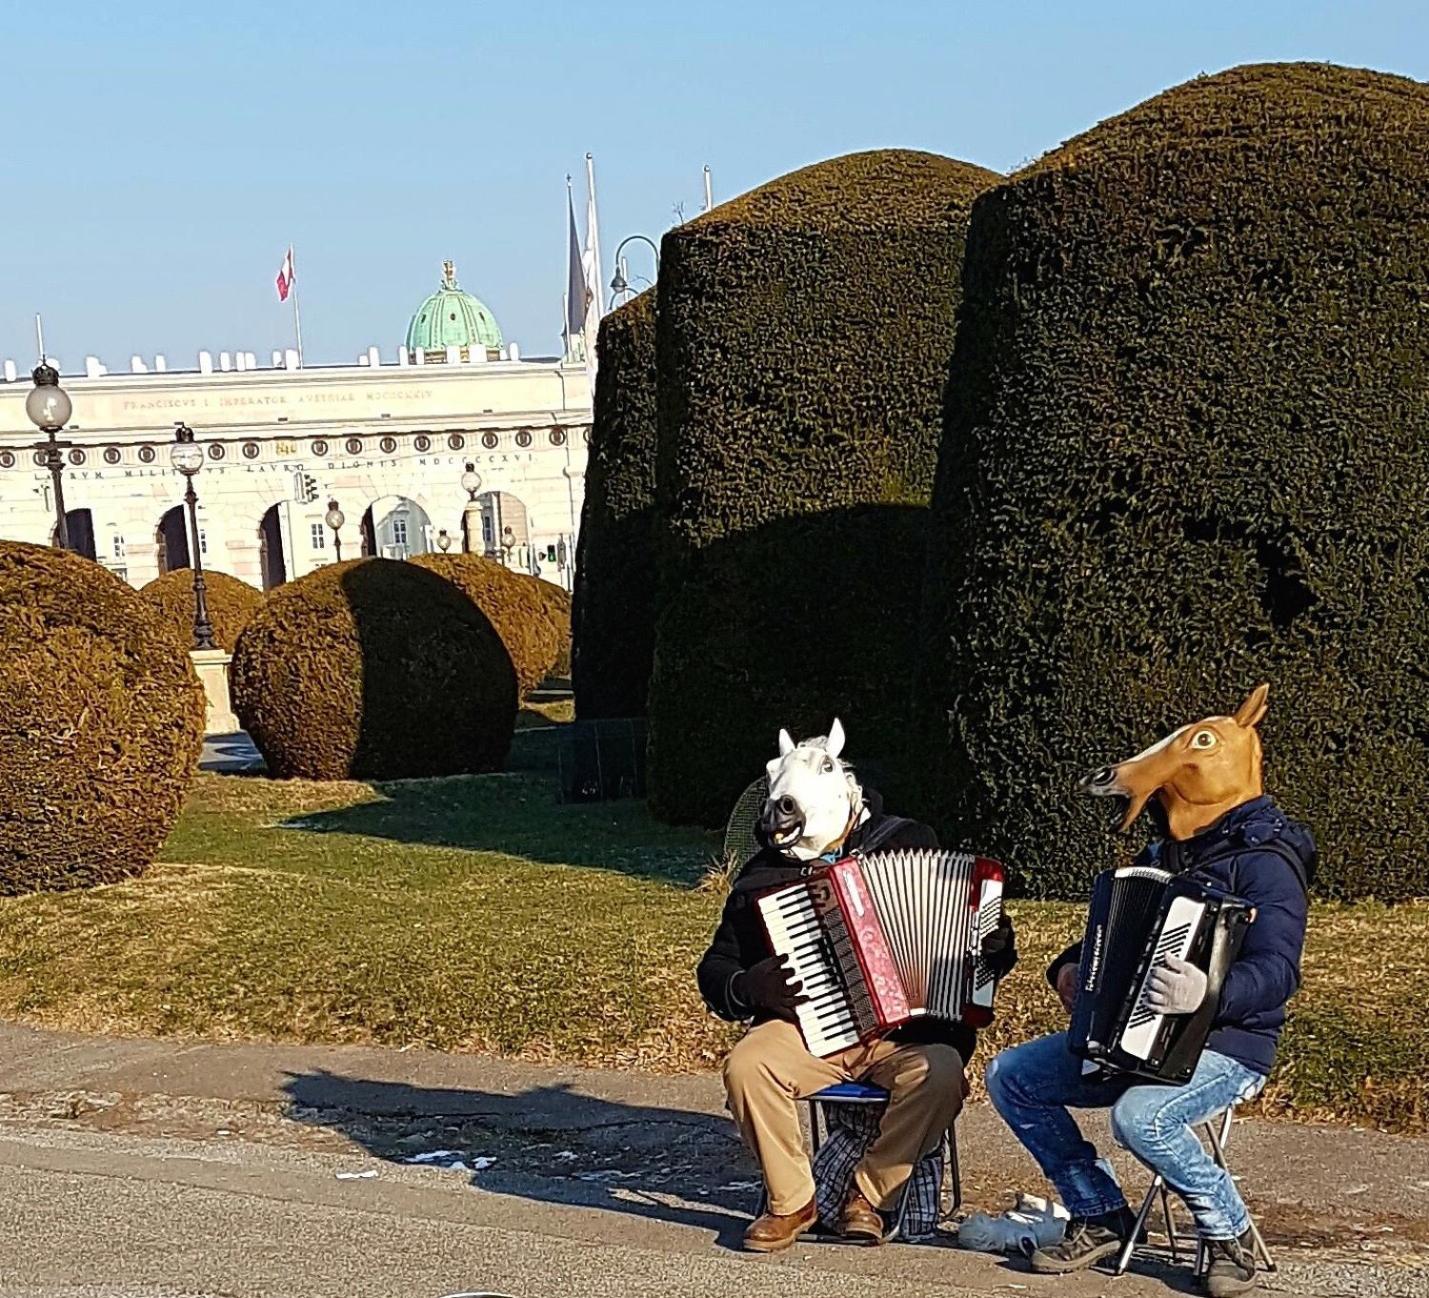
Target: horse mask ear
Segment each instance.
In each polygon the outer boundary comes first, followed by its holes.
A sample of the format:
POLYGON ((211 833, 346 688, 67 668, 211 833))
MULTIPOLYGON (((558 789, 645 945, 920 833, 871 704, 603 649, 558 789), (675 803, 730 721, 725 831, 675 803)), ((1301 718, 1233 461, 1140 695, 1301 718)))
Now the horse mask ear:
POLYGON ((827 752, 831 758, 838 758, 842 751, 845 743, 845 733, 840 720, 836 716, 831 726, 827 742, 827 752))
POLYGON ((1256 727, 1268 712, 1268 683, 1262 683, 1253 690, 1234 715, 1234 719, 1239 726, 1247 729, 1256 727))
POLYGON ((788 730, 780 728, 778 738, 779 754, 781 758, 786 756, 792 752, 796 746, 788 730))

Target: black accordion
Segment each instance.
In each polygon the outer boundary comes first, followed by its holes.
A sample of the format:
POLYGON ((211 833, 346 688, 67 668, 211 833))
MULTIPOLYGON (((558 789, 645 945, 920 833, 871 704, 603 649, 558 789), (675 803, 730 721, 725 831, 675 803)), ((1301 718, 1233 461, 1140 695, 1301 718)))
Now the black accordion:
POLYGON ((1191 1078, 1216 1016, 1223 980, 1240 949, 1253 913, 1248 903, 1210 885, 1151 866, 1132 866, 1101 872, 1094 884, 1080 962, 1078 994, 1068 1031, 1070 1050, 1085 1061, 1084 1070, 1129 1074, 1158 1082, 1180 1084, 1191 1078), (1207 976, 1207 994, 1200 1008, 1192 1014, 1168 1015, 1153 1010, 1145 1002, 1150 971, 1173 955, 1201 969, 1207 976))

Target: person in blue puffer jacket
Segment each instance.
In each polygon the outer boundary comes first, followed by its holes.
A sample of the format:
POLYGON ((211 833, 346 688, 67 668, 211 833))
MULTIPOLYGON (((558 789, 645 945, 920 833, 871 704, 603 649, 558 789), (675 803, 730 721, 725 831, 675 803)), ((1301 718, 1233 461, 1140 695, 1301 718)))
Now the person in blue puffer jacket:
MULTIPOLYGON (((1000 1053, 987 1068, 988 1093, 1000 1113, 1058 1190, 1072 1218, 1061 1244, 1032 1254, 1032 1269, 1046 1274, 1082 1270, 1118 1252, 1134 1227, 1134 1217, 1109 1165, 1083 1136, 1068 1108, 1110 1108, 1114 1138, 1183 1197, 1211 1254, 1205 1289, 1215 1298, 1247 1293, 1257 1284, 1249 1214, 1230 1175, 1207 1154, 1192 1131, 1196 1125, 1261 1091, 1271 1069, 1289 998, 1297 991, 1316 847, 1308 828, 1290 818, 1263 792, 1258 724, 1266 713, 1268 688, 1262 684, 1233 716, 1212 717, 1182 728, 1126 762, 1094 772, 1081 782, 1085 792, 1128 798, 1124 830, 1148 805, 1162 835, 1142 852, 1137 861, 1191 876, 1245 899, 1255 910, 1240 951, 1225 978, 1211 1034, 1191 1079, 1182 1086, 1150 1084, 1126 1076, 1086 1075, 1061 1032, 1000 1053)), ((1152 973, 1152 1007, 1163 1013, 1193 1014, 1207 995, 1206 974, 1174 957, 1152 973)), ((1046 975, 1070 1014, 1076 1000, 1081 949, 1077 943, 1054 960, 1046 975)))

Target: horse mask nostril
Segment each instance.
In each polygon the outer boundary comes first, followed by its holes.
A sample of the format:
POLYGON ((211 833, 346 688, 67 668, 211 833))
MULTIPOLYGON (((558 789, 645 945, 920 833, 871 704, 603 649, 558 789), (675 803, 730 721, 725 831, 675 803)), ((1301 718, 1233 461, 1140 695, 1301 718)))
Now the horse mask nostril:
POLYGON ((1104 789, 1114 783, 1115 777, 1114 769, 1110 767, 1102 767, 1083 777, 1081 784, 1084 789, 1095 790, 1104 789))
POLYGON ((778 799, 776 806, 778 811, 784 815, 795 815, 798 809, 795 801, 791 796, 785 795, 778 799))

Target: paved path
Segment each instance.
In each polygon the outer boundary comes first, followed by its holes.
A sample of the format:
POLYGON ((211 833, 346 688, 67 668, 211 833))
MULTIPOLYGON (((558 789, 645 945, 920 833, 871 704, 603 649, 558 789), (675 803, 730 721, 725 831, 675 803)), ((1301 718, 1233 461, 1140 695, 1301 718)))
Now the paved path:
POLYGON ((252 774, 259 773, 266 769, 262 755, 246 732, 241 731, 228 735, 206 735, 198 764, 201 770, 225 774, 252 774))
MULTIPOLYGON (((367 1049, 194 1044, 71 1036, 0 1025, 0 1298, 240 1296, 431 1295, 487 1290, 528 1298, 655 1296, 960 1298, 970 1294, 1135 1298, 1190 1289, 1186 1271, 1149 1256, 1122 1282, 1092 1274, 1053 1284, 1002 1261, 939 1245, 866 1250, 814 1243, 772 1260, 733 1251, 754 1196, 753 1172, 732 1138, 716 1080, 533 1067, 489 1058, 367 1049)), ((1246 1121, 1233 1135, 1233 1157, 1283 1265, 1271 1284, 1280 1294, 1429 1296, 1429 1143, 1364 1132, 1246 1121)), ((1018 1185, 1035 1190, 1037 1178, 992 1113, 977 1106, 960 1125, 969 1203, 1000 1208, 1018 1185)))

